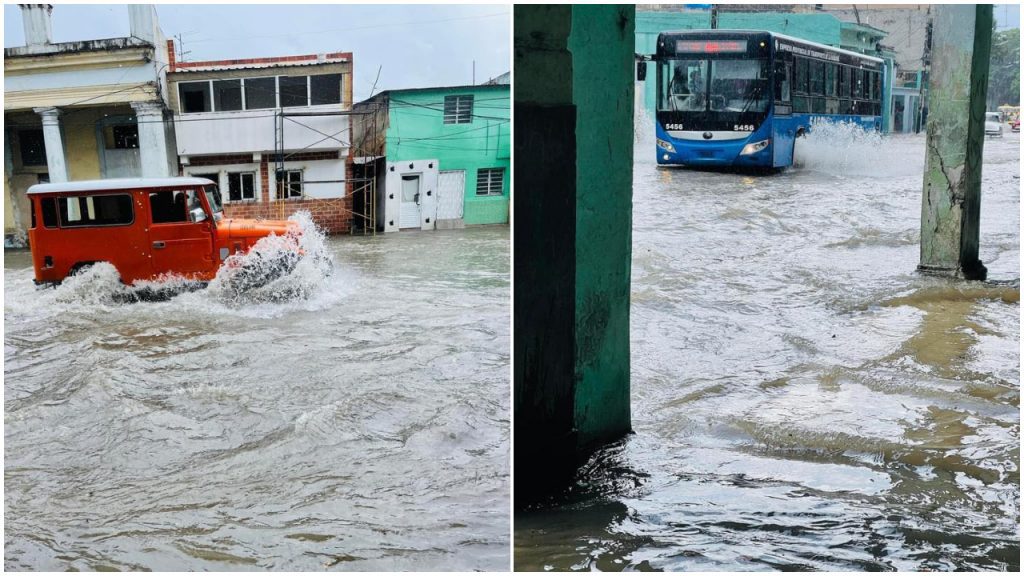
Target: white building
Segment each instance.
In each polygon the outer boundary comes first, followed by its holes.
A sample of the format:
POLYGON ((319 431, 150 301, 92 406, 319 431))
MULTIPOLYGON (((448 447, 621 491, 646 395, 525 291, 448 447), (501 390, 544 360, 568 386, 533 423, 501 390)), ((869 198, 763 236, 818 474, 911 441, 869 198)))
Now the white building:
POLYGON ((178 173, 171 126, 166 120, 168 54, 166 42, 159 27, 155 9, 150 5, 129 5, 130 36, 122 38, 54 43, 51 31, 52 4, 22 4, 21 9, 27 45, 4 49, 5 242, 22 245, 30 218, 26 189, 36 183, 119 177, 163 177, 178 173))
POLYGON ((350 119, 348 115, 352 102, 352 53, 345 53, 194 62, 175 62, 173 42, 167 42, 172 64, 168 78, 176 138, 176 152, 184 175, 203 176, 218 182, 228 216, 280 218, 300 210, 309 210, 317 223, 331 233, 349 232, 351 224, 351 200, 350 119))

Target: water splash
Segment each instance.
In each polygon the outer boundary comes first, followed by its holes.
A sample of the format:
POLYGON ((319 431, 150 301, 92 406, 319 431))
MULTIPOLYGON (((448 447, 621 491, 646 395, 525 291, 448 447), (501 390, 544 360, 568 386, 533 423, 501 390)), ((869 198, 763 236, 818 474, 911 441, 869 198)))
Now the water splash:
POLYGON ((634 145, 634 155, 637 160, 641 159, 646 159, 649 161, 654 158, 653 152, 655 145, 655 115, 645 106, 642 90, 638 90, 636 95, 634 107, 634 137, 633 141, 634 145))
POLYGON ((152 280, 141 280, 129 285, 123 284, 116 268, 108 262, 97 262, 66 278, 60 285, 56 286, 50 296, 53 301, 64 304, 74 304, 92 306, 107 306, 142 301, 155 301, 166 300, 181 294, 197 290, 203 287, 204 283, 173 274, 164 274, 152 280))
POLYGON ((211 295, 226 303, 237 306, 261 302, 277 302, 310 298, 324 287, 326 279, 332 274, 334 266, 333 258, 326 246, 326 236, 312 219, 308 212, 298 212, 288 219, 300 223, 302 232, 298 234, 272 235, 259 240, 248 253, 232 255, 224 264, 208 287, 211 295))
POLYGON ((243 255, 231 256, 205 291, 206 283, 167 273, 151 280, 141 280, 129 285, 123 284, 117 270, 111 263, 101 262, 91 265, 52 288, 32 288, 30 278, 19 279, 25 286, 15 294, 8 294, 5 311, 33 316, 57 314, 71 310, 103 310, 138 302, 165 302, 170 306, 204 310, 208 313, 242 314, 247 316, 274 317, 294 309, 314 310, 329 307, 348 293, 352 278, 334 276, 334 259, 328 247, 326 236, 315 224, 308 213, 300 212, 289 218, 301 224, 302 233, 298 235, 269 236, 256 243, 251 251, 243 255))
POLYGON ((812 123, 812 129, 803 137, 796 140, 794 168, 817 171, 846 176, 886 177, 907 176, 923 173, 924 149, 909 148, 896 140, 903 140, 902 136, 884 135, 874 131, 866 130, 856 123, 821 120, 812 123))

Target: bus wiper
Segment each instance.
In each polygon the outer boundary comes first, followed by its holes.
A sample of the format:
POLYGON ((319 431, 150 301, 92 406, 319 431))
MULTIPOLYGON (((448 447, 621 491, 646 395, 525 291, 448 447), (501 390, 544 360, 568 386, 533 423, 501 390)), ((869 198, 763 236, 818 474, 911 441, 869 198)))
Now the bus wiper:
POLYGON ((746 113, 751 105, 755 102, 760 101, 760 98, 762 89, 757 88, 745 99, 743 108, 740 111, 741 114, 746 113))

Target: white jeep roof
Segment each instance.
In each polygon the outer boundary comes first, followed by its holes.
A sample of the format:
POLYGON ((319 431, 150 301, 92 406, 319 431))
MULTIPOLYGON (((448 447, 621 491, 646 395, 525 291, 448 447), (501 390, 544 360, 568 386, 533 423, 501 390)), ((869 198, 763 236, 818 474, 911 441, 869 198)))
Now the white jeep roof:
POLYGON ((27 190, 27 194, 57 193, 103 191, 148 188, 164 188, 168 187, 206 185, 215 184, 210 180, 205 178, 189 177, 170 177, 166 178, 133 178, 86 180, 61 183, 50 183, 33 185, 27 190))

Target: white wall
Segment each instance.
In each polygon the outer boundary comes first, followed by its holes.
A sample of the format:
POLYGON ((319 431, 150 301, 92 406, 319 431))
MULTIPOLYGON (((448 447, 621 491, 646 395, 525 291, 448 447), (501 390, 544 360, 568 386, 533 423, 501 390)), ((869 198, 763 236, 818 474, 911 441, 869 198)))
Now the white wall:
MULTIPOLYGON (((178 154, 182 156, 275 151, 275 124, 274 109, 248 111, 175 114, 175 129, 178 154)), ((298 117, 284 120, 284 149, 293 151, 300 149, 311 151, 342 150, 342 156, 346 156, 350 140, 348 116, 322 116, 298 117), (334 138, 325 138, 330 134, 334 138)), ((303 111, 338 111, 338 105, 321 106, 304 108, 303 111)))
MULTIPOLYGON (((334 182, 319 184, 304 184, 303 188, 305 197, 314 199, 337 198, 345 197, 345 159, 323 160, 292 162, 284 162, 285 170, 294 170, 299 169, 303 170, 303 182, 314 181, 325 181, 330 180, 334 182)), ((272 189, 276 191, 276 175, 274 171, 274 165, 270 165, 270 177, 272 189)))
POLYGON ((140 57, 138 65, 103 68, 78 68, 71 70, 47 71, 28 74, 4 75, 4 92, 42 91, 93 86, 127 86, 156 81, 152 64, 145 64, 140 57))
POLYGON ((183 171, 185 176, 191 176, 207 174, 218 174, 217 183, 221 193, 222 203, 227 204, 231 203, 228 197, 228 179, 227 174, 230 172, 253 172, 255 175, 254 181, 255 193, 255 201, 262 201, 262 186, 260 169, 260 165, 257 161, 256 163, 206 166, 185 166, 183 171))
MULTIPOLYGON (((304 197, 312 199, 344 198, 346 185, 345 178, 345 159, 336 160, 318 160, 291 162, 287 160, 284 164, 285 170, 303 170, 303 180, 307 182, 312 181, 334 181, 329 183, 316 184, 304 183, 304 197)), ((183 171, 186 176, 217 173, 220 177, 218 182, 225 204, 229 204, 227 172, 256 172, 255 189, 256 201, 262 201, 262 184, 260 174, 260 162, 243 164, 190 166, 185 166, 183 171)), ((269 184, 268 197, 272 200, 277 187, 274 162, 268 164, 269 184)))
POLYGON ((421 174, 421 230, 435 229, 436 223, 436 200, 439 166, 438 159, 425 159, 423 160, 408 160, 397 162, 388 162, 385 169, 386 179, 384 201, 384 232, 394 232, 399 230, 399 226, 401 207, 402 175, 421 174))

